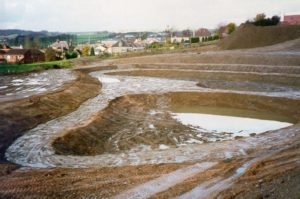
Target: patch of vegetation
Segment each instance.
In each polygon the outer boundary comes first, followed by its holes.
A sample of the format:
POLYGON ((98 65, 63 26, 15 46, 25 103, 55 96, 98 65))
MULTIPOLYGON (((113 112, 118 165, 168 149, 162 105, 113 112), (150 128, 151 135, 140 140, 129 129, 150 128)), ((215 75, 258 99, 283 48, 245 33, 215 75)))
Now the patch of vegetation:
POLYGON ((273 26, 278 25, 280 21, 280 17, 275 15, 270 18, 266 18, 266 15, 263 13, 259 14, 258 13, 254 19, 254 21, 246 22, 249 23, 254 24, 256 26, 273 26))
POLYGON ((0 67, 0 74, 11 74, 28 72, 35 71, 52 69, 69 68, 73 65, 71 61, 65 60, 61 60, 63 61, 42 62, 42 63, 23 64, 1 64, 0 67))
POLYGON ((78 53, 75 51, 68 51, 70 52, 66 52, 65 55, 66 59, 73 59, 78 57, 78 53))

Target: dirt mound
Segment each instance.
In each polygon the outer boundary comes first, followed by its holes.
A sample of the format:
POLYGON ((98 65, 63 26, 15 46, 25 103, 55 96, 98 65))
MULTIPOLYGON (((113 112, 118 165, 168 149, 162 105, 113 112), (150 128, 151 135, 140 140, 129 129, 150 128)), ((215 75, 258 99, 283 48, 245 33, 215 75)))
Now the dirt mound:
POLYGON ((238 49, 253 48, 272 45, 291 40, 296 39, 300 37, 300 25, 286 26, 268 26, 264 27, 251 25, 243 25, 231 35, 220 42, 220 47, 223 49, 238 49))
POLYGON ((29 129, 33 128, 39 124, 44 123, 55 118, 71 112, 80 106, 81 103, 98 94, 101 86, 99 85, 98 80, 91 77, 85 73, 80 71, 76 72, 77 80, 67 83, 60 89, 56 91, 41 95, 37 95, 27 98, 15 101, 2 103, 0 105, 0 130, 0 162, 4 160, 4 154, 7 147, 17 138, 22 135, 29 129), (87 89, 91 92, 86 92, 87 89))

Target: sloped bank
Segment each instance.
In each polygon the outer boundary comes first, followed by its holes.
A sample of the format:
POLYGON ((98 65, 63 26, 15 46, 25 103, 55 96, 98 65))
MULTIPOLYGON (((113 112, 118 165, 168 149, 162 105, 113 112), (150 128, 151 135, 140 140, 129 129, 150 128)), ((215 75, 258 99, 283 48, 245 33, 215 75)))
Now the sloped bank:
POLYGON ((282 25, 274 26, 265 26, 265 27, 246 24, 241 26, 234 32, 231 35, 220 42, 220 47, 227 50, 232 49, 239 49, 252 48, 261 47, 265 46, 272 45, 290 40, 296 39, 300 37, 300 25, 292 25, 286 26, 282 25))
MULTIPOLYGON (((180 108, 193 107, 193 110, 200 106, 212 106, 218 108, 224 107, 235 108, 254 111, 261 114, 266 113, 272 113, 273 116, 280 115, 290 119, 291 122, 298 123, 300 116, 300 111, 294 107, 300 107, 300 101, 298 100, 275 97, 258 96, 252 95, 229 93, 189 92, 174 92, 159 95, 143 94, 122 96, 111 101, 107 108, 97 113, 89 124, 76 129, 72 129, 61 137, 59 137, 53 142, 53 146, 57 154, 64 155, 94 155, 106 153, 117 153, 137 147, 141 145, 153 148, 158 148, 161 146, 175 146, 182 144, 187 144, 189 140, 198 140, 199 142, 206 143, 217 135, 203 132, 200 138, 195 129, 188 126, 183 125, 170 116, 170 111, 180 108)), ((225 136, 222 137, 218 136, 219 141, 230 139, 225 136)))
POLYGON ((71 112, 80 106, 81 103, 92 97, 96 96, 99 92, 101 86, 98 80, 90 76, 83 70, 74 71, 77 77, 76 80, 67 83, 58 90, 52 92, 34 96, 16 101, 1 103, 0 106, 0 147, 0 161, 4 161, 4 154, 7 147, 11 145, 15 139, 23 135, 26 131, 35 127, 39 124, 41 124, 53 119, 71 112))

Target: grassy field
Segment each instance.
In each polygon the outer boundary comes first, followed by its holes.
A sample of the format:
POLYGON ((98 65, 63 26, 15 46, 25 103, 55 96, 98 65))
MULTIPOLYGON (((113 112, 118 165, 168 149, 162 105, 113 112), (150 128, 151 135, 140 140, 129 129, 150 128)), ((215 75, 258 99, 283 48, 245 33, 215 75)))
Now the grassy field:
POLYGON ((95 43, 102 40, 107 39, 109 35, 108 34, 108 33, 101 32, 97 33, 98 32, 94 32, 90 33, 77 33, 75 37, 76 39, 75 43, 76 42, 78 44, 95 43))
POLYGON ((11 74, 27 72, 43 70, 51 69, 64 68, 70 68, 73 64, 71 61, 67 60, 61 60, 63 61, 44 62, 40 63, 24 64, 1 64, 0 67, 0 74, 11 74))

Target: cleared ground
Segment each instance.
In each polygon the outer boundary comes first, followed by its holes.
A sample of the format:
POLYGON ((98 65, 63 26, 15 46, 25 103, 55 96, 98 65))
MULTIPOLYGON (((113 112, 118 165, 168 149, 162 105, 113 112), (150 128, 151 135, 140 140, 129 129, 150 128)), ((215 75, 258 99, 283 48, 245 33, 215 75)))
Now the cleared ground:
MULTIPOLYGON (((49 145, 38 145, 25 157, 16 156, 13 160, 22 159, 21 163, 34 164, 34 160, 41 163, 58 163, 52 167, 42 169, 22 167, 16 170, 16 166, 8 163, 2 164, 2 177, 0 177, 0 197, 5 198, 104 198, 108 197, 125 198, 170 198, 174 197, 189 198, 300 198, 299 188, 300 132, 299 122, 300 118, 299 81, 299 56, 294 53, 286 54, 294 44, 289 44, 275 54, 266 50, 260 53, 244 51, 229 51, 174 54, 150 56, 117 60, 100 63, 98 68, 89 69, 89 72, 105 69, 100 65, 110 65, 104 73, 118 76, 123 82, 119 88, 106 87, 105 82, 100 93, 96 88, 100 85, 84 89, 80 89, 73 93, 74 100, 83 94, 95 90, 96 97, 82 104, 76 111, 34 128, 28 132, 27 137, 35 138, 35 132, 45 133, 45 137, 40 138, 49 145), (252 137, 214 143, 206 143, 184 148, 173 148, 157 151, 151 156, 152 152, 136 151, 136 157, 124 154, 125 162, 114 162, 113 155, 108 154, 105 158, 111 160, 110 166, 99 167, 95 163, 92 167, 88 162, 101 157, 92 155, 108 152, 114 154, 118 152, 108 139, 117 132, 115 139, 125 138, 126 142, 119 142, 119 147, 126 151, 138 143, 145 143, 156 147, 171 140, 185 132, 192 134, 192 129, 173 120, 167 113, 149 114, 154 109, 164 110, 182 103, 189 105, 208 105, 232 107, 260 111, 272 112, 293 118, 296 124, 288 128, 270 132, 252 137), (78 113, 82 119, 69 124, 66 129, 51 124, 63 124, 71 121, 78 113), (66 168, 67 161, 72 161, 88 168, 66 168), (138 127, 146 134, 139 137, 134 133, 138 127), (182 160, 173 163, 173 157, 180 154, 182 160), (58 155, 53 155, 48 147, 54 146, 58 155), (161 81, 153 81, 147 77, 161 77, 161 81), (91 114, 79 114, 84 109, 91 111, 91 114), (147 121, 159 128, 154 131, 147 121), (122 165, 129 163, 137 164, 128 166, 122 165), (53 132, 46 132, 50 126, 53 132), (111 167, 119 163, 120 167, 111 167), (104 106, 98 110, 97 106, 104 106), (195 157, 183 161, 188 157, 195 157)), ((31 143, 28 139, 23 146, 19 145, 15 154, 22 152, 23 148, 30 147, 31 143)), ((82 82, 79 78, 76 84, 82 82)), ((50 111, 45 108, 44 113, 50 111)), ((10 121, 19 121, 14 118, 10 121)), ((22 116, 22 111, 17 113, 22 116)))

